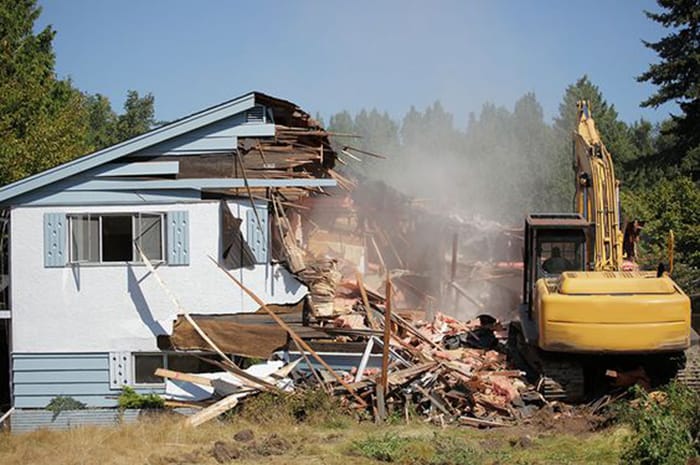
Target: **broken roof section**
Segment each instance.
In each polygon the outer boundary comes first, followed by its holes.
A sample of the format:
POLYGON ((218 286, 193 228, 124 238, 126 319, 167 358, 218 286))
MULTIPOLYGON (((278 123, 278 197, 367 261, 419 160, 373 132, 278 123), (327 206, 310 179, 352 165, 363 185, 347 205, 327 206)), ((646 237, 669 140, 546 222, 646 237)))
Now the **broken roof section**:
POLYGON ((288 189, 290 194, 305 195, 309 189, 336 186, 336 181, 332 178, 336 155, 330 144, 327 133, 315 120, 293 103, 257 92, 251 92, 242 96, 177 120, 144 134, 0 188, 0 205, 40 204, 44 205, 165 202, 206 198, 211 192, 238 194, 237 189, 264 189, 272 187, 288 189))

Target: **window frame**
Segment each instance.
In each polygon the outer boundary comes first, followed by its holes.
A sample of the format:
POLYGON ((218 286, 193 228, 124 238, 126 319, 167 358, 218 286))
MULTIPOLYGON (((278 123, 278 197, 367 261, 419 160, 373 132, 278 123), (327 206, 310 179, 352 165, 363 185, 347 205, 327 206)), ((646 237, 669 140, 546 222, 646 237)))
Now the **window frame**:
POLYGON ((169 370, 169 356, 190 356, 195 357, 195 355, 212 355, 205 352, 191 352, 187 353, 174 351, 164 351, 156 352, 146 351, 144 352, 131 352, 131 386, 138 388, 164 388, 166 383, 164 377, 162 382, 154 383, 148 383, 138 382, 136 376, 136 358, 139 356, 161 356, 162 368, 169 370))
POLYGON ((167 212, 116 212, 102 213, 86 212, 84 213, 67 213, 66 216, 68 224, 68 258, 67 263, 71 266, 101 266, 122 265, 126 264, 131 265, 145 265, 138 255, 134 242, 136 235, 137 221, 142 215, 147 216, 157 216, 160 220, 160 259, 150 259, 151 262, 155 264, 167 263, 167 235, 166 231, 167 221, 167 212), (131 217, 132 247, 132 259, 121 261, 103 261, 103 217, 120 217, 131 217), (72 243, 73 235, 74 219, 83 217, 98 217, 97 237, 98 243, 98 261, 76 260, 74 256, 73 244, 72 243))

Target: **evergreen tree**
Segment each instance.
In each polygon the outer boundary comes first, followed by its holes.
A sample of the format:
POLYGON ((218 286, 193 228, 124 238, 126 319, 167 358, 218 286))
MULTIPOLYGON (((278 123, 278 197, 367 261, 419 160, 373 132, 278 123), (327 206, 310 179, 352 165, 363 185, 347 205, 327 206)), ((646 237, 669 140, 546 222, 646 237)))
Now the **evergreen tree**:
POLYGON ((154 114, 154 99, 153 95, 149 93, 142 97, 140 97, 138 92, 130 89, 127 93, 127 98, 124 104, 124 113, 117 118, 116 127, 116 137, 118 142, 137 136, 150 130, 155 125, 154 114))
POLYGON ((636 159, 635 150, 630 137, 629 129, 625 123, 618 120, 618 114, 614 106, 605 100, 598 86, 594 85, 586 74, 575 83, 567 87, 559 107, 559 115, 554 118, 554 127, 560 140, 565 140, 569 150, 569 157, 571 157, 571 135, 575 128, 577 113, 577 100, 588 100, 590 109, 598 130, 617 167, 636 159))
POLYGON ((646 16, 672 31, 657 42, 643 42, 646 46, 657 53, 661 61, 650 65, 648 70, 637 78, 642 82, 650 82, 658 87, 657 92, 642 103, 642 106, 655 107, 667 102, 677 102, 683 114, 672 116, 673 124, 666 127, 663 132, 675 136, 673 150, 661 153, 660 162, 673 164, 679 167, 681 171, 690 175, 696 181, 700 180, 700 3, 696 0, 656 0, 663 11, 658 13, 646 12, 646 16))
POLYGON ((154 115, 154 98, 150 93, 140 98, 137 91, 129 90, 124 106, 124 111, 120 116, 114 111, 108 98, 100 94, 91 95, 87 97, 86 102, 88 113, 88 126, 87 137, 91 150, 98 150, 139 135, 148 131, 155 126, 154 115))
POLYGON ((618 120, 618 115, 614 105, 608 104, 599 88, 591 82, 589 77, 585 75, 567 88, 559 106, 559 114, 554 119, 554 131, 556 152, 553 162, 558 166, 557 171, 560 177, 556 189, 560 196, 567 199, 567 210, 571 210, 573 205, 574 181, 572 142, 572 133, 575 128, 577 113, 577 100, 588 100, 590 109, 598 130, 602 139, 613 158, 616 177, 624 183, 633 178, 636 167, 635 161, 638 155, 634 145, 629 127, 623 122, 618 120))
POLYGON ((109 99, 101 94, 96 94, 87 97, 87 103, 89 123, 88 142, 93 150, 97 150, 116 143, 118 138, 116 124, 117 126, 118 117, 112 109, 109 99))

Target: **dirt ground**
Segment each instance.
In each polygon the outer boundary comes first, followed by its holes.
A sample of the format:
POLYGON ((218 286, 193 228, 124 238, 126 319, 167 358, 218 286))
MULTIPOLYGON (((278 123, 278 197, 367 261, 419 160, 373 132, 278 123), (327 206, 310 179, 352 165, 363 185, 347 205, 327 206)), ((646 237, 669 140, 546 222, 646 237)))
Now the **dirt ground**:
POLYGON ((343 465, 385 463, 440 464, 561 464, 618 463, 621 444, 628 433, 620 428, 592 431, 593 424, 584 420, 563 419, 549 422, 534 418, 531 423, 515 427, 484 430, 462 427, 439 428, 417 421, 408 425, 377 425, 346 420, 315 424, 282 423, 262 425, 239 420, 210 422, 198 428, 184 428, 181 417, 165 416, 141 421, 137 424, 106 428, 79 428, 62 432, 40 431, 19 435, 3 434, 0 438, 0 463, 7 465, 81 465, 94 464, 135 465, 211 465, 227 463, 246 465, 258 464, 343 465), (409 454, 391 455, 391 446, 401 440, 409 454), (440 444, 461 444, 455 451, 440 451, 440 444))

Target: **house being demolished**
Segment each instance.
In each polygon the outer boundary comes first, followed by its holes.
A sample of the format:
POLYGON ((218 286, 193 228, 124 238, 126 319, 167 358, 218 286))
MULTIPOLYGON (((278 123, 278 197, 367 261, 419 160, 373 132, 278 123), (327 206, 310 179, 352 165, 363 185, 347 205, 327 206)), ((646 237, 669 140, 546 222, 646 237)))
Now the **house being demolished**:
POLYGON ((11 353, 10 381, 2 374, 2 386, 12 385, 12 405, 17 409, 44 408, 54 396, 71 396, 91 407, 114 406, 122 385, 158 391, 161 380, 153 378, 153 367, 195 368, 199 360, 160 350, 157 340, 169 337, 179 311, 144 264, 143 256, 156 266, 161 277, 174 290, 182 307, 200 315, 254 312, 259 307, 235 288, 208 258, 213 256, 270 304, 286 305, 300 303, 308 292, 305 285, 277 262, 269 234, 280 225, 270 226, 268 206, 292 204, 338 184, 333 178, 336 155, 330 145, 327 133, 306 113, 293 103, 254 92, 196 113, 129 140, 1 188, 0 202, 9 220, 9 272, 2 276, 7 305, 1 314, 9 335, 4 350, 11 353))
MULTIPOLYGON (((381 363, 378 344, 368 366, 366 341, 382 333, 381 312, 371 317, 385 301, 386 280, 392 283, 394 305, 402 321, 435 317, 439 308, 466 320, 492 310, 493 302, 511 309, 518 296, 520 240, 515 232, 446 217, 378 182, 360 182, 335 170, 338 154, 329 140, 330 134, 294 103, 253 92, 173 122, 145 134, 1 188, 3 249, 0 313, 0 412, 14 406, 11 425, 19 432, 56 419, 42 410, 58 396, 69 396, 91 409, 116 406, 121 389, 127 385, 142 393, 166 393, 162 369, 178 373, 201 373, 222 367, 210 354, 217 352, 228 361, 236 356, 267 358, 278 349, 306 356, 297 344, 331 353, 333 367, 376 366, 381 363)), ((94 418, 98 423, 110 422, 115 415, 102 410, 94 418)), ((345 146, 343 152, 373 157, 377 155, 345 146)), ((91 421, 86 413, 79 422, 91 421)))

